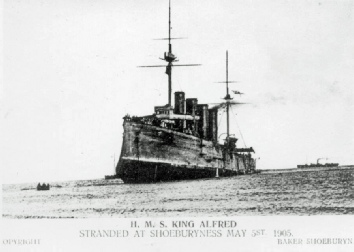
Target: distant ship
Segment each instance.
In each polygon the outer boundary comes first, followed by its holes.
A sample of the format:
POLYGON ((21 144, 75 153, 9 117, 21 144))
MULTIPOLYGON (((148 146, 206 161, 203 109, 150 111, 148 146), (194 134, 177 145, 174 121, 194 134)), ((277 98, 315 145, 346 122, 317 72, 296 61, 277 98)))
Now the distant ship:
POLYGON ((327 163, 323 164, 319 163, 319 160, 324 159, 328 159, 326 158, 318 158, 316 164, 311 163, 311 164, 307 165, 309 164, 301 165, 297 165, 297 168, 305 168, 322 167, 338 167, 339 165, 339 163, 327 163))
MULTIPOLYGON (((171 7, 169 3, 169 25, 168 50, 161 59, 167 62, 167 65, 147 66, 140 67, 165 67, 168 78, 168 104, 161 106, 155 106, 153 114, 141 117, 125 115, 123 124, 124 132, 120 157, 116 167, 116 173, 113 177, 108 175, 106 179, 120 178, 126 183, 142 183, 164 181, 232 176, 242 174, 256 173, 256 160, 251 156, 254 151, 252 147, 238 148, 236 144, 238 139, 232 136, 229 131, 230 125, 229 110, 233 104, 237 104, 229 94, 229 85, 232 81, 228 81, 228 52, 226 52, 226 80, 221 83, 226 83, 226 94, 224 98, 225 102, 209 107, 209 104, 198 104, 198 98, 186 98, 185 93, 181 91, 174 93, 174 106, 172 106, 172 67, 183 66, 196 66, 200 64, 190 64, 182 65, 174 64, 178 58, 172 53, 171 36, 171 7), (226 109, 226 122, 227 132, 220 134, 218 113, 220 109, 226 109), (219 144, 220 135, 227 135, 223 143, 219 144)), ((243 94, 237 91, 232 91, 236 94, 243 94)))

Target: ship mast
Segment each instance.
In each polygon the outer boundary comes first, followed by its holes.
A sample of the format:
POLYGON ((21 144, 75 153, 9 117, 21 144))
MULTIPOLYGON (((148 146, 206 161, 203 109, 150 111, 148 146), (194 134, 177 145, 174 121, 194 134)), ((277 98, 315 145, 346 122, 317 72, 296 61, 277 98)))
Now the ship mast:
POLYGON ((229 113, 230 101, 233 99, 230 97, 228 83, 229 85, 228 76, 228 51, 226 51, 226 95, 224 99, 226 100, 226 104, 227 122, 227 136, 226 140, 228 143, 229 139, 229 134, 230 136, 229 129, 229 113))
POLYGON ((169 0, 169 15, 168 30, 169 28, 168 38, 162 38, 162 40, 168 40, 168 52, 164 52, 164 58, 159 58, 169 63, 168 64, 167 66, 163 65, 139 66, 140 67, 166 67, 166 72, 165 72, 168 76, 168 102, 167 106, 171 107, 172 103, 172 67, 179 66, 200 66, 200 64, 181 64, 175 65, 177 64, 171 64, 178 61, 177 57, 172 53, 172 47, 171 40, 174 39, 182 39, 180 38, 172 38, 171 35, 171 1, 169 0))
MULTIPOLYGON (((227 102, 221 103, 223 108, 225 104, 226 106, 227 121, 226 124, 227 130, 226 132, 227 136, 225 140, 225 144, 227 149, 230 150, 230 148, 235 148, 235 151, 240 152, 249 152, 247 153, 254 152, 254 151, 252 147, 248 148, 236 148, 236 146, 231 147, 230 142, 230 117, 229 110, 230 112, 230 107, 235 104, 243 104, 245 103, 233 102, 232 103, 233 97, 230 96, 229 89, 229 83, 236 83, 239 81, 230 81, 228 77, 228 49, 226 52, 226 81, 216 82, 219 83, 226 83, 226 95, 223 99, 227 102)), ((235 90, 232 90, 235 94, 241 95, 244 94, 240 92, 235 90)), ((241 136, 243 139, 242 135, 241 133, 241 136)))
MULTIPOLYGON (((165 55, 165 59, 168 63, 168 65, 166 68, 166 74, 168 74, 168 106, 171 106, 172 85, 172 62, 177 58, 175 57, 170 58, 166 57, 166 53, 165 55)), ((173 56, 172 52, 171 37, 171 4, 169 0, 169 38, 168 36, 169 47, 168 56, 172 55, 173 56)))

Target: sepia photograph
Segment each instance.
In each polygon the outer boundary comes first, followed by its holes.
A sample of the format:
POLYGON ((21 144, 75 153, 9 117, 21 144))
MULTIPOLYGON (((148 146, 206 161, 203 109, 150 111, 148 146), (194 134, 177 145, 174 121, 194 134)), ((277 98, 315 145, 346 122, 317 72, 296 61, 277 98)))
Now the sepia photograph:
MULTIPOLYGON (((231 237, 239 237, 243 248, 260 248, 262 242, 253 239, 265 239, 265 251, 293 251, 351 251, 354 247, 354 164, 354 2, 347 0, 262 0, 233 1, 229 0, 136 0, 130 1, 98 0, 4 0, 2 4, 3 45, 1 98, 2 126, 1 180, 2 244, 4 251, 42 251, 52 247, 56 251, 70 251, 68 245, 57 245, 74 231, 73 244, 87 238, 86 250, 93 251, 105 242, 100 238, 120 238, 127 244, 144 239, 151 245, 142 247, 149 251, 165 251, 166 245, 156 245, 160 240, 173 238, 188 243, 190 238, 203 239, 213 248, 212 239, 224 239, 223 249, 232 247, 231 237), (323 223, 333 223, 331 229, 323 233, 323 223), (47 230, 51 224, 59 229, 57 235, 47 230), (26 228, 37 234, 37 238, 25 235, 26 228), (114 224, 124 229, 111 230, 114 224)), ((108 251, 113 249, 113 239, 105 244, 108 251)), ((134 251, 123 246, 121 251, 134 251)), ((187 249, 195 250, 194 244, 187 249)))

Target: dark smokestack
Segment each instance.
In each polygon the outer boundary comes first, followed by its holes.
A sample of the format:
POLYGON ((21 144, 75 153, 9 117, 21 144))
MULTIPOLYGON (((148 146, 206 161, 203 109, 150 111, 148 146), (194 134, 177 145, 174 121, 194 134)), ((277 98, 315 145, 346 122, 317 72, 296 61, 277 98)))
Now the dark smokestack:
POLYGON ((205 139, 208 139, 209 137, 209 116, 208 105, 206 104, 198 104, 197 107, 197 113, 200 117, 200 118, 198 122, 199 135, 205 139))
POLYGON ((195 115, 196 114, 196 110, 198 102, 198 99, 196 98, 187 98, 186 101, 186 113, 191 115, 195 115))
POLYGON ((218 141, 218 109, 216 108, 211 108, 213 109, 209 109, 209 139, 210 139, 215 143, 219 142, 218 141))
POLYGON ((175 92, 175 100, 174 113, 177 114, 184 114, 185 102, 185 93, 183 92, 175 92))

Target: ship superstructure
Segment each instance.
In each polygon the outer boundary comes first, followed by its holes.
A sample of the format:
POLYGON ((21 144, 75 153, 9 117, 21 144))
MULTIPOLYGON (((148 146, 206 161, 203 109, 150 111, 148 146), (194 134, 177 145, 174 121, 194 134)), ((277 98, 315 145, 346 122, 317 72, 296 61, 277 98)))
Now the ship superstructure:
MULTIPOLYGON (((171 36, 171 8, 169 3, 169 25, 168 50, 162 59, 168 63, 165 65, 141 66, 145 67, 165 67, 168 78, 168 104, 161 106, 155 106, 153 115, 140 117, 125 115, 123 126, 124 130, 121 154, 116 169, 116 176, 128 183, 166 181, 172 180, 205 178, 209 177, 230 176, 240 174, 255 173, 256 163, 251 154, 255 151, 251 148, 236 148, 237 138, 230 136, 230 125, 229 110, 234 103, 229 91, 228 68, 228 52, 226 52, 226 82, 226 94, 224 98, 225 102, 212 107, 207 104, 198 104, 198 98, 186 98, 186 94, 181 91, 174 93, 174 106, 172 106, 172 67, 189 66, 199 66, 199 64, 175 64, 177 57, 172 53, 171 36), (226 138, 222 144, 219 143, 220 132, 218 130, 219 121, 218 114, 220 108, 226 109, 226 138)), ((241 93, 234 90, 235 95, 241 93)))

